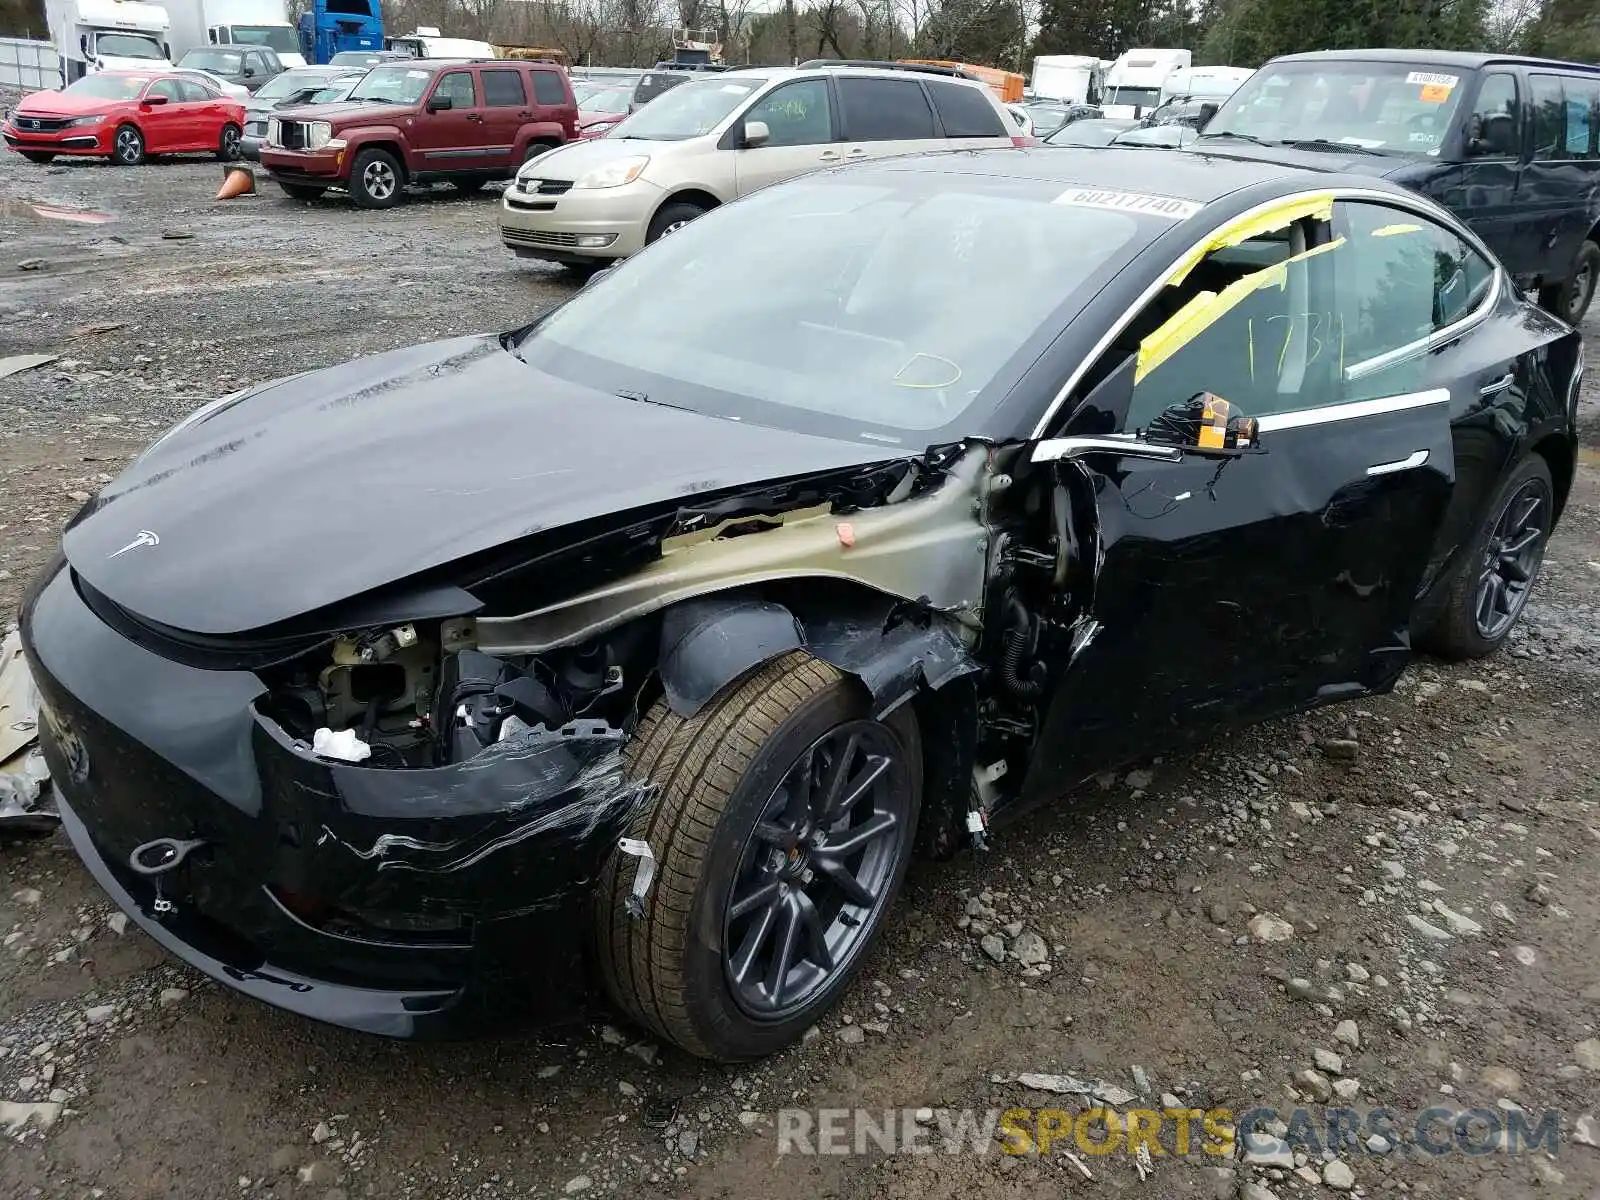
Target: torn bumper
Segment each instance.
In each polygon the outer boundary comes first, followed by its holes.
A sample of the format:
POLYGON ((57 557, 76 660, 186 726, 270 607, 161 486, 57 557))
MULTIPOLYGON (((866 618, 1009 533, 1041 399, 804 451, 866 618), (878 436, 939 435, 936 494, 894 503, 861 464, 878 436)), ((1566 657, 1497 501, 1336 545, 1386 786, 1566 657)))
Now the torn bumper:
POLYGON ((619 732, 603 726, 506 740, 467 762, 434 769, 397 770, 323 761, 255 707, 265 690, 249 672, 204 671, 156 656, 105 625, 82 601, 67 570, 57 570, 30 593, 23 610, 24 645, 41 695, 40 739, 58 795, 62 822, 78 853, 113 900, 168 950, 223 984, 296 1013, 349 1028, 394 1037, 444 1037, 478 1032, 506 1020, 552 1019, 581 1010, 587 994, 584 953, 592 884, 630 821, 643 793, 623 780, 619 732), (131 868, 134 849, 158 838, 205 841, 170 872, 153 878, 131 868))

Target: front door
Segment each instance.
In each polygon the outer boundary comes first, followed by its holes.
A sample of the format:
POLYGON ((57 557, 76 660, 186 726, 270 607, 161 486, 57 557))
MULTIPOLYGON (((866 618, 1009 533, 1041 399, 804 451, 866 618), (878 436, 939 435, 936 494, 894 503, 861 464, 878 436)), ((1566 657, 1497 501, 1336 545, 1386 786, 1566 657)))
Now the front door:
MULTIPOLYGON (((1402 321, 1432 330, 1431 258, 1419 271, 1421 293, 1393 278, 1361 280, 1351 236, 1336 237, 1331 221, 1312 218, 1205 256, 1143 328, 1153 329, 1110 379, 1133 379, 1131 393, 1109 407, 1121 414, 1119 432, 1145 447, 1180 449, 1173 462, 1106 450, 1080 455, 1064 470, 1087 482, 1098 526, 1098 567, 1090 617, 1047 715, 1028 784, 1029 792, 1225 727, 1389 686, 1406 663, 1411 607, 1452 488, 1451 392, 1429 383, 1424 336, 1412 356, 1391 365, 1384 356, 1403 349, 1402 321), (1215 447, 1194 421, 1204 392, 1227 401, 1231 414, 1256 418, 1256 435, 1243 445, 1215 447)), ((1378 241, 1416 224, 1395 213, 1378 241)), ((1053 458, 1069 441, 1043 443, 1035 453, 1053 458)))
POLYGON ((757 189, 840 161, 827 79, 818 78, 795 81, 775 88, 756 101, 744 114, 744 123, 761 122, 768 127, 768 140, 761 146, 733 149, 737 195, 746 196, 757 189))
POLYGON ((1465 162, 1454 170, 1440 168, 1441 179, 1449 180, 1443 193, 1431 187, 1424 190, 1460 215, 1516 275, 1532 273, 1534 267, 1520 265, 1519 260, 1527 257, 1527 247, 1519 242, 1519 231, 1527 224, 1518 207, 1525 149, 1524 101, 1516 76, 1508 72, 1491 72, 1482 76, 1475 104, 1465 126, 1465 162))
POLYGON ((426 98, 412 134, 413 145, 417 147, 421 170, 436 174, 468 173, 485 169, 487 165, 483 115, 472 71, 464 69, 443 72, 426 98))
POLYGON ((141 125, 147 153, 169 152, 187 147, 193 115, 186 112, 182 89, 177 79, 169 77, 156 80, 149 85, 144 95, 145 102, 156 101, 142 106, 141 125))

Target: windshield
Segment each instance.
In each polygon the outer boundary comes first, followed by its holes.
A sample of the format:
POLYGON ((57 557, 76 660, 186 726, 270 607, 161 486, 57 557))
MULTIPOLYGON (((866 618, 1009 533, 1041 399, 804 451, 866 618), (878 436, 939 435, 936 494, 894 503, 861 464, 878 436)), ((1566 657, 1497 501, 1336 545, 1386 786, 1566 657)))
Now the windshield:
POLYGON ((1163 222, 1068 199, 1080 190, 1035 181, 996 183, 956 176, 907 175, 883 183, 795 182, 762 191, 684 227, 581 292, 525 335, 515 350, 530 365, 581 385, 711 415, 838 437, 921 446, 932 440, 926 431, 951 427, 964 435, 982 424, 965 410, 993 405, 1042 348, 1041 331, 1056 332, 1051 314, 1094 293, 1123 262, 1142 221, 1163 222))
POLYGON ((101 32, 95 37, 96 55, 107 57, 114 57, 162 61, 166 60, 166 53, 154 39, 139 34, 101 32))
POLYGON ((1233 133, 1269 142, 1325 141, 1390 152, 1437 155, 1460 98, 1464 78, 1457 70, 1419 69, 1411 64, 1342 60, 1279 63, 1259 71, 1225 102, 1206 130, 1207 136, 1233 133))
POLYGON ((631 95, 624 89, 610 88, 591 92, 580 99, 578 106, 581 112, 594 115, 609 114, 627 114, 631 95))
POLYGON ((83 77, 63 90, 68 94, 112 100, 131 100, 139 97, 149 80, 148 76, 111 76, 96 74, 83 77))
POLYGON ((244 26, 236 25, 231 27, 231 37, 233 42, 251 45, 264 46, 281 53, 300 53, 300 48, 295 30, 288 26, 244 26))
POLYGON ((384 62, 389 61, 384 55, 360 51, 347 51, 335 54, 329 61, 331 65, 350 65, 369 66, 384 62))
POLYGON ((196 49, 188 52, 183 56, 178 65, 187 68, 193 68, 225 74, 238 74, 242 71, 243 52, 211 49, 196 49))
POLYGON ((348 99, 357 78, 337 81, 312 93, 307 99, 307 104, 318 104, 338 102, 348 99))
POLYGON ((740 77, 735 79, 717 76, 697 80, 672 88, 615 127, 611 137, 667 141, 683 140, 707 134, 767 82, 765 78, 740 77))
POLYGON ((1146 107, 1156 105, 1160 98, 1160 89, 1156 87, 1111 86, 1106 89, 1102 104, 1146 107))
POLYGON ((1108 146, 1116 136, 1136 127, 1136 123, 1128 120, 1098 119, 1090 119, 1074 122, 1064 126, 1045 139, 1046 145, 1063 146, 1108 146))
POLYGON ((432 80, 433 73, 427 70, 399 65, 375 67, 366 73, 349 95, 351 100, 368 100, 399 104, 416 104, 432 80))

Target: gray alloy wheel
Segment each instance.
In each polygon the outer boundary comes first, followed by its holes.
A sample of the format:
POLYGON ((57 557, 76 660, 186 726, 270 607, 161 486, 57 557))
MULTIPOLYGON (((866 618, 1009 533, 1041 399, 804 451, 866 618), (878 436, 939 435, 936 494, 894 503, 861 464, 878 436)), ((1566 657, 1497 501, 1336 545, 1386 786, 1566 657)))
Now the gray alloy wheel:
POLYGON ((912 797, 899 743, 884 725, 870 719, 837 725, 807 748, 790 766, 746 842, 723 913, 723 964, 735 1003, 757 1020, 780 1020, 806 1005, 839 972, 848 972, 863 951, 910 847, 912 797))
POLYGON ((240 148, 241 130, 236 124, 226 123, 221 132, 218 153, 218 158, 224 161, 231 161, 240 159, 240 148))
POLYGON ((137 165, 143 161, 145 156, 144 140, 138 129, 130 125, 122 125, 115 131, 114 138, 112 160, 115 164, 128 166, 137 165))
POLYGON ((1536 476, 1526 479, 1504 503, 1481 555, 1473 615, 1478 635, 1487 642, 1501 641, 1521 614, 1539 572, 1553 516, 1553 495, 1547 478, 1536 476))

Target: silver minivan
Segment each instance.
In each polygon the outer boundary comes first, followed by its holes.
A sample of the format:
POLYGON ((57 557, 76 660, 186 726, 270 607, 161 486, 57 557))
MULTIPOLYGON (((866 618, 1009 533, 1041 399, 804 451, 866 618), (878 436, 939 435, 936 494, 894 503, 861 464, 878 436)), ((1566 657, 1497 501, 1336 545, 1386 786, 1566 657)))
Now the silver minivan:
POLYGON ((516 255, 561 263, 583 273, 633 253, 712 208, 770 184, 828 166, 919 151, 996 148, 1024 144, 996 97, 981 83, 949 69, 828 65, 793 68, 748 68, 709 76, 676 86, 596 139, 568 144, 528 161, 503 195, 500 213, 502 240, 516 255))

